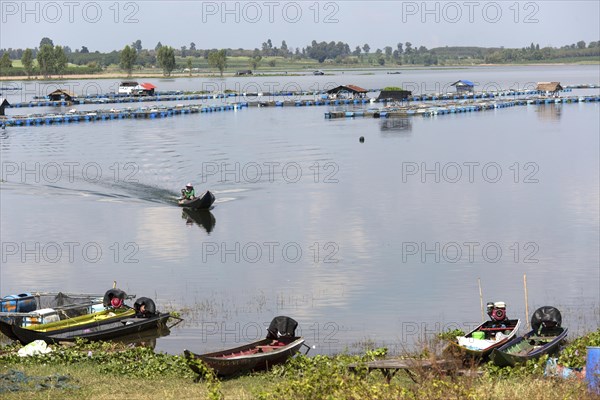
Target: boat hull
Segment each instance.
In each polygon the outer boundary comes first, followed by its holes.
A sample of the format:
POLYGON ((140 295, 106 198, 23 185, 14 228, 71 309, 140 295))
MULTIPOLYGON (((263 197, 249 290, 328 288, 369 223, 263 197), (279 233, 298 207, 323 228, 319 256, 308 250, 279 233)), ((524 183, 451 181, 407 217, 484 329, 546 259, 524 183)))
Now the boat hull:
POLYGON ((498 324, 492 321, 486 321, 470 332, 466 334, 463 338, 468 339, 473 339, 474 343, 473 334, 476 332, 483 332, 487 335, 493 334, 495 332, 508 332, 508 334, 500 340, 495 341, 487 340, 485 344, 486 346, 482 348, 471 347, 460 344, 460 340, 454 341, 450 341, 447 350, 449 352, 465 359, 466 360, 472 360, 481 361, 487 359, 494 349, 502 346, 514 339, 520 326, 521 321, 517 319, 515 320, 507 320, 504 328, 496 328, 492 326, 498 324))
POLYGON ((215 197, 210 191, 206 191, 203 195, 194 199, 190 200, 183 199, 178 201, 179 206, 187 208, 196 209, 210 209, 215 201, 215 197))
POLYGON ((163 328, 170 317, 169 313, 163 313, 147 318, 124 318, 106 323, 98 324, 94 326, 87 326, 64 332, 38 332, 16 326, 12 326, 12 330, 14 334, 22 344, 27 344, 37 340, 42 340, 49 344, 67 341, 70 342, 80 339, 85 339, 91 341, 110 340, 152 329, 163 328))
POLYGON ((532 331, 521 337, 515 339, 498 348, 494 349, 490 356, 491 361, 496 365, 500 367, 513 366, 527 362, 529 360, 534 360, 546 354, 552 354, 559 350, 560 345, 566 337, 568 329, 561 329, 555 335, 542 337, 536 336, 536 332, 532 331))
MULTIPOLYGON (((270 348, 269 344, 273 339, 265 339, 235 348, 217 352, 199 355, 187 350, 183 351, 185 356, 188 360, 200 360, 213 369, 218 376, 227 377, 235 375, 247 373, 253 371, 268 370, 271 366, 285 363, 287 360, 297 353, 304 342, 303 338, 297 337, 287 344, 283 346, 270 349, 266 353, 259 350, 266 348, 270 348), (234 355, 241 352, 241 355, 234 355)), ((190 368, 199 375, 203 372, 192 363, 190 363, 190 368)))

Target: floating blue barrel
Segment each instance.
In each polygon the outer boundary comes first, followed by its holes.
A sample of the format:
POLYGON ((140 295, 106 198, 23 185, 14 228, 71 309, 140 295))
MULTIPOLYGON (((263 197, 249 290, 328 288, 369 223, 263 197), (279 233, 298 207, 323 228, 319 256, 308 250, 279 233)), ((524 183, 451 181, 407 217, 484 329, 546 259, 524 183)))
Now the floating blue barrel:
POLYGON ((331 114, 330 112, 326 112, 325 111, 324 116, 326 119, 330 119, 331 118, 331 114))
POLYGON ((12 295, 6 296, 1 300, 0 311, 5 312, 16 312, 25 313, 35 311, 37 308, 37 303, 35 297, 30 293, 21 293, 23 294, 12 295))
POLYGON ((388 116, 388 112, 380 112, 380 118, 387 118, 388 116))

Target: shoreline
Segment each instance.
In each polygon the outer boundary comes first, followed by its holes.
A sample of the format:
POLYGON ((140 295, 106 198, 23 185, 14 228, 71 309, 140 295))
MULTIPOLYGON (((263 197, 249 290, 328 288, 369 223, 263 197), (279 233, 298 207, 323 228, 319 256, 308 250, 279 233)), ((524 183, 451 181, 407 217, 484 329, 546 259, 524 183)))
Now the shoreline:
MULTIPOLYGON (((106 79, 116 79, 121 80, 147 78, 172 79, 188 78, 192 79, 197 78, 213 78, 222 79, 236 77, 235 72, 227 72, 222 77, 218 74, 209 72, 192 74, 191 76, 187 73, 177 73, 170 76, 165 76, 161 73, 135 73, 130 76, 116 72, 104 72, 96 74, 75 74, 58 77, 43 78, 42 76, 36 75, 29 78, 21 75, 13 76, 0 76, 0 81, 49 82, 71 80, 106 79)), ((357 67, 321 68, 327 77, 331 72, 348 71, 387 71, 392 70, 396 71, 425 70, 442 70, 461 69, 483 67, 489 67, 493 68, 514 66, 517 67, 540 66, 572 66, 587 65, 600 66, 600 63, 528 63, 524 64, 486 64, 466 65, 424 66, 418 66, 414 65, 408 66, 374 67, 368 66, 363 68, 357 67)), ((306 68, 287 71, 277 70, 270 70, 260 71, 252 75, 241 76, 240 78, 246 78, 268 76, 303 76, 311 73, 312 68, 306 68)))

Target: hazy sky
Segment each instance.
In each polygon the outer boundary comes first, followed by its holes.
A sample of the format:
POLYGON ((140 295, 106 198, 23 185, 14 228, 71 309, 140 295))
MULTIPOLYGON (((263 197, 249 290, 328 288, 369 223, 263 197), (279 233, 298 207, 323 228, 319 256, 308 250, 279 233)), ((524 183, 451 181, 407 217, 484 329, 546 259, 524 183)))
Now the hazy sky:
POLYGON ((312 41, 343 41, 353 47, 367 43, 373 51, 388 45, 395 47, 398 42, 410 42, 415 46, 423 45, 429 48, 444 45, 525 47, 532 42, 545 46, 561 46, 583 40, 587 42, 600 40, 600 1, 434 1, 219 1, 10 1, 0 0, 1 11, 0 48, 38 47, 41 37, 48 36, 57 44, 70 46, 73 50, 84 45, 92 51, 118 50, 140 38, 143 48, 154 48, 157 42, 177 48, 194 42, 197 48, 259 48, 269 37, 278 48, 285 39, 289 48, 304 47, 312 41))

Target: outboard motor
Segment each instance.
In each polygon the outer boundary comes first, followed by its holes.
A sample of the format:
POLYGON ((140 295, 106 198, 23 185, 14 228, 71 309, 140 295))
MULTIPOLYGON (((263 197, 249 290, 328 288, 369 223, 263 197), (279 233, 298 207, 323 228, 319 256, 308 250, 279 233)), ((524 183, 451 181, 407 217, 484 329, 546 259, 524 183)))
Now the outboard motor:
POLYGON ((137 316, 147 318, 156 315, 156 308, 155 304, 152 299, 145 297, 141 297, 134 302, 134 307, 137 316))
POLYGON ((297 327, 298 323, 293 319, 289 317, 285 316, 278 316, 273 319, 270 324, 268 330, 267 339, 271 339, 278 340, 282 338, 291 338, 295 337, 295 331, 297 327))
POLYGON ((494 321, 499 322, 503 321, 507 319, 506 312, 506 306, 504 302, 496 302, 494 303, 487 303, 487 312, 490 318, 494 321))
POLYGON ((541 332, 545 330, 550 330, 554 328, 560 328, 562 323, 562 317, 560 312, 557 308, 550 306, 545 306, 537 309, 534 313, 531 319, 531 326, 534 331, 541 332))
POLYGON ((103 303, 104 307, 108 307, 119 308, 123 306, 123 303, 127 295, 124 291, 114 288, 116 289, 111 289, 106 292, 103 299, 103 303))

